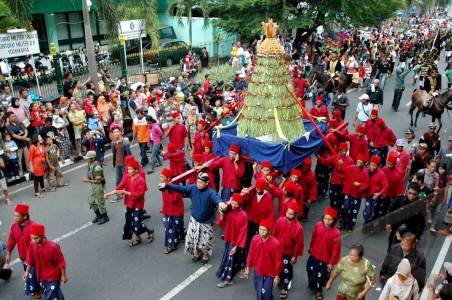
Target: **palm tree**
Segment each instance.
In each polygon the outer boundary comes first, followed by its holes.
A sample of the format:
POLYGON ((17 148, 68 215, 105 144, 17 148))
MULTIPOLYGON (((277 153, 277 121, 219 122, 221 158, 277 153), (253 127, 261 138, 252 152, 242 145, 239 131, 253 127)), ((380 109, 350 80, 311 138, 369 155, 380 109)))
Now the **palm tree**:
POLYGON ((204 21, 203 28, 206 28, 209 22, 209 7, 208 9, 209 2, 206 0, 172 0, 169 4, 169 9, 168 7, 169 14, 177 18, 180 25, 183 25, 182 17, 187 17, 187 21, 189 28, 189 46, 191 50, 192 44, 192 16, 193 10, 197 10, 201 12, 204 21))

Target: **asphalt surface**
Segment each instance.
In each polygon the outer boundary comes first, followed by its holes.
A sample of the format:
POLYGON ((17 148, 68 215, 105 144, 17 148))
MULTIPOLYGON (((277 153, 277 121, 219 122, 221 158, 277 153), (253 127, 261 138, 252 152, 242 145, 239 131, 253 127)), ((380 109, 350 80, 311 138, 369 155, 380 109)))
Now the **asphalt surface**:
MULTIPOLYGON (((157 188, 159 177, 159 171, 147 176, 149 190, 146 195, 146 208, 153 217, 145 223, 156 230, 155 241, 151 244, 143 244, 133 248, 128 248, 128 242, 121 239, 125 208, 121 202, 106 204, 111 221, 101 226, 89 224, 93 216, 88 207, 87 202, 88 185, 81 182, 86 173, 86 165, 79 164, 65 170, 65 179, 71 185, 59 189, 54 193, 45 193, 42 199, 33 197, 32 183, 28 182, 11 188, 13 202, 27 202, 31 207, 31 218, 46 225, 48 239, 58 238, 67 262, 68 283, 62 286, 66 299, 195 299, 204 300, 217 299, 255 299, 255 295, 252 278, 245 280, 236 278, 234 285, 223 289, 216 288, 217 280, 215 276, 223 250, 224 242, 219 238, 220 230, 216 228, 216 237, 213 255, 209 263, 204 269, 200 263, 192 263, 191 258, 183 253, 183 246, 170 255, 163 255, 163 228, 159 212, 161 205, 161 195, 157 188)), ((344 233, 342 237, 343 248, 342 255, 347 255, 349 245, 358 241, 365 246, 365 255, 378 269, 386 252, 387 242, 386 235, 382 232, 372 235, 363 235, 359 229, 362 219, 362 205, 357 227, 352 234, 344 233)), ((393 95, 393 79, 388 79, 384 92, 384 105, 380 114, 401 138, 409 123, 408 107, 404 105, 409 101, 412 89, 412 74, 406 80, 407 86, 398 112, 393 112, 391 106, 393 95)), ((305 268, 307 247, 304 255, 294 268, 295 272, 292 288, 289 295, 289 299, 313 299, 307 287, 307 277, 305 268)), ((0 299, 24 299, 21 264, 15 264, 12 278, 7 282, 0 281, 0 299)), ((425 231, 419 246, 426 253, 428 274, 435 263, 445 238, 441 236, 435 236, 425 231)), ((319 200, 311 209, 309 222, 303 224, 305 232, 305 245, 309 245, 313 225, 318 219, 329 200, 319 200)), ((2 202, 0 206, 0 218, 3 224, 0 228, 1 239, 6 240, 12 218, 13 207, 7 206, 2 202)), ((356 91, 348 94, 351 104, 345 119, 351 123, 359 96, 364 91, 356 91)), ((110 155, 107 155, 105 171, 107 182, 107 190, 111 190, 115 179, 110 155)), ((443 145, 451 133, 452 125, 446 113, 443 117, 443 127, 441 134, 443 145)), ((425 118, 420 117, 415 136, 419 136, 426 130, 430 117, 425 118)), ((190 201, 186 200, 185 219, 187 223, 190 215, 190 201)), ((325 293, 325 299, 335 299, 336 284, 332 291, 325 293)), ((379 293, 374 289, 367 299, 377 299, 379 293)), ((448 251, 446 260, 452 261, 452 253, 448 251)), ((133 151, 138 158, 138 149, 134 146, 133 151)), ((277 299, 279 290, 275 289, 274 294, 277 299)), ((447 86, 443 77, 443 87, 447 86)), ((18 255, 15 250, 13 260, 18 255)), ((444 69, 441 63, 440 70, 444 69)))

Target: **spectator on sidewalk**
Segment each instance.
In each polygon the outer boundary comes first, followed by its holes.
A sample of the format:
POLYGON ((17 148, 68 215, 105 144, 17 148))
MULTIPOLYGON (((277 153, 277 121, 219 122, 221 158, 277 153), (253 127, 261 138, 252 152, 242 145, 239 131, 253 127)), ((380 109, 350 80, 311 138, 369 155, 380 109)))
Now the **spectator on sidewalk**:
POLYGON ((17 153, 18 157, 19 169, 19 176, 23 176, 24 171, 28 172, 29 168, 28 155, 28 142, 31 140, 28 137, 28 132, 26 128, 23 123, 17 121, 16 115, 12 112, 7 112, 7 121, 5 127, 7 133, 11 136, 13 140, 16 144, 18 148, 17 153), (24 169, 25 164, 25 171, 24 169))

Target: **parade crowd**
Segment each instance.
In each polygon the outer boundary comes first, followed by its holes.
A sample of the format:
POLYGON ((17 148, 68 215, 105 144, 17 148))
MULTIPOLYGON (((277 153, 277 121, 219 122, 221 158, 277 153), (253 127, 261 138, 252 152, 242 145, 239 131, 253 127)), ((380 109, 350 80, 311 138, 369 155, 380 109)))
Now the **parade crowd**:
MULTIPOLYGON (((452 82, 451 63, 443 73, 437 65, 442 55, 430 50, 435 41, 435 30, 428 18, 411 17, 408 21, 415 35, 391 30, 403 21, 391 21, 365 37, 356 29, 342 36, 339 44, 296 43, 290 38, 280 40, 290 62, 294 89, 308 109, 299 116, 328 121, 328 135, 323 147, 311 157, 307 157, 287 175, 276 170, 269 161, 251 162, 243 157, 240 145, 230 145, 228 157, 216 157, 211 129, 225 118, 234 118, 252 75, 254 56, 261 42, 258 38, 245 51, 239 43, 234 45, 230 64, 240 67, 234 81, 218 92, 208 74, 201 84, 192 79, 197 70, 192 52, 183 59, 184 71, 180 77, 170 77, 163 88, 138 83, 129 85, 124 77, 114 83, 106 69, 100 74, 98 90, 92 82, 74 81, 70 73, 65 75, 64 94, 56 104, 33 102, 25 89, 20 91, 20 98, 11 97, 10 86, 2 86, 0 181, 7 204, 13 204, 6 184, 28 173, 32 174, 35 196, 39 197, 66 185, 60 164, 69 159, 76 161, 83 158, 88 162, 87 175, 83 180, 89 187, 88 203, 94 217, 92 223, 103 224, 109 221, 105 201, 123 201, 126 208, 122 240, 130 240, 129 247, 153 242, 156 232, 142 221, 150 216, 145 209, 145 193, 158 183, 146 181, 146 175, 158 171, 162 203, 161 211, 164 230, 163 253, 169 255, 182 245, 194 262, 208 263, 215 240, 214 227, 220 226, 225 249, 216 273, 219 288, 224 288, 252 275, 258 300, 273 299, 273 290, 278 286, 280 299, 289 298, 291 286, 307 283, 315 299, 321 300, 337 279, 336 300, 364 299, 380 283, 383 288, 378 299, 418 300, 423 289, 428 289, 430 299, 452 299, 452 265, 446 262, 444 281, 439 287, 427 281, 425 256, 418 245, 424 235, 440 233, 447 236, 452 233, 452 201, 447 191, 452 172, 452 135, 442 146, 436 122, 430 123, 427 130, 417 138, 412 127, 398 133, 391 129, 391 120, 382 119, 381 108, 389 105, 383 94, 388 78, 393 78, 395 86, 392 110, 399 109, 408 74, 413 73, 413 81, 425 95, 424 109, 428 113, 435 101, 447 88, 441 86, 441 75, 447 75, 449 86, 452 82), (355 231, 360 211, 364 220, 362 230, 368 234, 385 229, 388 239, 386 258, 379 262, 366 258, 363 244, 353 244, 345 254, 342 250, 341 235, 355 231), (111 148, 116 186, 108 193, 105 188, 104 159, 107 145, 111 148), (306 278, 292 278, 299 259, 306 259, 306 278), (321 215, 311 215, 310 208, 322 199, 330 202, 321 215), (362 90, 357 106, 352 107, 347 95, 350 90, 362 90), (344 126, 346 113, 355 115, 350 131, 344 126), (191 200, 187 225, 185 216, 184 197, 191 200), (303 223, 316 221, 312 232, 305 233, 303 223), (140 155, 135 157, 130 149, 137 143, 140 155), (126 119, 130 121, 130 136, 126 119)), ((44 226, 34 221, 32 207, 17 202, 2 264, 9 264, 15 247, 24 267, 25 293, 37 299, 64 299, 60 285, 67 281, 65 259, 58 244, 47 239, 44 226)), ((444 38, 445 58, 448 63, 452 52, 451 37, 444 38)), ((11 269, 0 270, 0 278, 9 278, 11 269)))

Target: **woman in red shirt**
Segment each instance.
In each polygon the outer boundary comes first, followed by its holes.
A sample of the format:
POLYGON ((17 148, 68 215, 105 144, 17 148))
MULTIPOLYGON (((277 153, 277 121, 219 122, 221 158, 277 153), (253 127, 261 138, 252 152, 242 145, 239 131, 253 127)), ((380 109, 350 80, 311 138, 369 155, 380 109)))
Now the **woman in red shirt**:
POLYGON ((45 164, 46 164, 45 155, 45 147, 43 138, 39 135, 34 135, 32 139, 32 144, 29 149, 29 155, 28 153, 29 158, 30 170, 33 175, 35 196, 38 197, 42 197, 42 192, 45 191, 44 186, 45 164), (41 193, 39 190, 39 185, 41 187, 41 193))
POLYGON ((135 160, 128 160, 127 168, 128 176, 124 176, 116 189, 105 195, 105 199, 114 194, 122 195, 124 198, 124 203, 126 207, 125 222, 122 240, 131 240, 134 233, 136 237, 128 246, 133 247, 142 243, 141 234, 147 232, 147 240, 150 244, 154 239, 154 229, 148 229, 143 222, 144 206, 145 198, 144 196, 147 188, 145 179, 137 172, 141 169, 139 163, 135 160))

